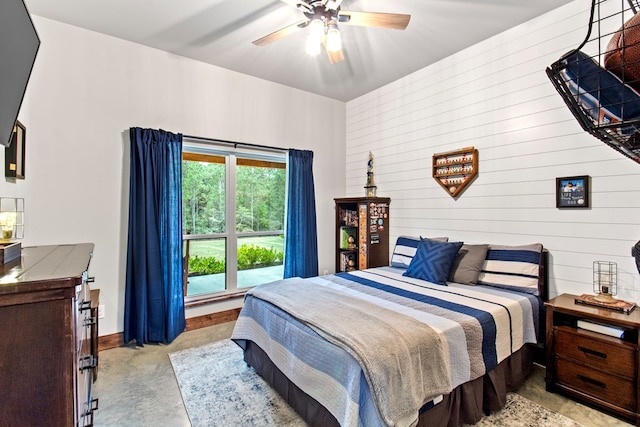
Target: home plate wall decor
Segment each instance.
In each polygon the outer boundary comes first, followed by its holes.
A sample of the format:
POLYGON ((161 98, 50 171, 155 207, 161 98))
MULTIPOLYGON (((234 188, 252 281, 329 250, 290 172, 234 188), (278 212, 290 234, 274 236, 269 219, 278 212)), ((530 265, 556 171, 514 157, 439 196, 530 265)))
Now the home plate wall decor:
POLYGON ((473 147, 468 147, 457 150, 434 154, 432 167, 433 177, 447 192, 451 196, 455 198, 471 183, 478 173, 478 150, 473 147))

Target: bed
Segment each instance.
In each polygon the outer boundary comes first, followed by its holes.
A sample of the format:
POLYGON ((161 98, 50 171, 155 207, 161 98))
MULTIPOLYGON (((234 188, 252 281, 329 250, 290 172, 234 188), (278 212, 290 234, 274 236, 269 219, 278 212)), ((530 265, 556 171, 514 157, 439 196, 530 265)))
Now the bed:
POLYGON ((516 246, 470 245, 438 239, 399 236, 389 266, 304 279, 293 278, 258 286, 247 293, 231 338, 244 349, 244 359, 312 426, 454 426, 476 423, 484 414, 502 409, 506 401, 506 393, 517 389, 528 376, 535 351, 544 340, 545 255, 541 244, 516 246))

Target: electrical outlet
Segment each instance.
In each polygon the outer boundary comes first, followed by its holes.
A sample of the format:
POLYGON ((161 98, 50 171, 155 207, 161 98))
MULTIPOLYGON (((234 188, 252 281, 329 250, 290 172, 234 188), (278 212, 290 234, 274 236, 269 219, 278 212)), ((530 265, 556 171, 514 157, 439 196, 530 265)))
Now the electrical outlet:
POLYGON ((327 269, 326 268, 323 272, 323 275, 327 275, 329 274, 329 270, 327 269))
POLYGON ((105 312, 105 306, 101 304, 98 307, 98 318, 100 319, 104 318, 105 312))

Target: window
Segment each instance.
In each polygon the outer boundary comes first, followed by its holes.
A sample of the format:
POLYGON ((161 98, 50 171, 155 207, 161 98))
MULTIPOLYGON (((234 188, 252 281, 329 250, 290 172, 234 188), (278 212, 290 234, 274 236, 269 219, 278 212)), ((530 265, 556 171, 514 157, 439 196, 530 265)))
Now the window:
POLYGON ((275 155, 269 152, 230 150, 185 143, 183 147, 183 242, 185 265, 185 295, 188 299, 197 299, 216 293, 231 293, 283 277, 284 233, 284 215, 286 179, 286 158, 284 153, 275 155))

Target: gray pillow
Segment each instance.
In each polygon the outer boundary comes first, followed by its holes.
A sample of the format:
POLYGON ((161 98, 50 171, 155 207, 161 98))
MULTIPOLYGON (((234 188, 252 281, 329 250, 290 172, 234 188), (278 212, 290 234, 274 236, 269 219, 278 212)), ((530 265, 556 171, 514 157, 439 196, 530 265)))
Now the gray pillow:
POLYGON ((449 281, 462 284, 471 285, 475 285, 477 282, 485 260, 489 245, 487 244, 474 245, 464 244, 460 249, 453 263, 449 277, 449 281))

